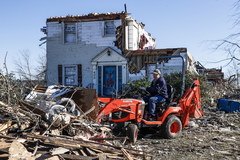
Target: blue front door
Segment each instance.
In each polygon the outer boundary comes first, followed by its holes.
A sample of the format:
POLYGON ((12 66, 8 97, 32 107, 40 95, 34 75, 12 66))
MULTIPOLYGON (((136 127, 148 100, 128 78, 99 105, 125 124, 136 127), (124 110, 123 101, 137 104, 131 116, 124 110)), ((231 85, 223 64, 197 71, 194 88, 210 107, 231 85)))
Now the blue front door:
POLYGON ((110 96, 116 93, 116 66, 104 66, 103 69, 103 95, 110 96))

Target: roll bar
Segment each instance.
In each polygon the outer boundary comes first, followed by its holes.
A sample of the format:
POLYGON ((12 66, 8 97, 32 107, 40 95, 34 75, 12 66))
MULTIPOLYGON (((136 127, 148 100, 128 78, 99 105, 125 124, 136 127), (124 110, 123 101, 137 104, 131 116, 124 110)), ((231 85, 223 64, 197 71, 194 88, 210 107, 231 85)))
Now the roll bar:
POLYGON ((177 58, 181 58, 182 60, 182 77, 181 75, 182 80, 181 93, 180 97, 182 97, 185 89, 185 60, 183 56, 179 55, 174 55, 176 56, 162 56, 157 59, 158 63, 161 59, 166 59, 177 58))

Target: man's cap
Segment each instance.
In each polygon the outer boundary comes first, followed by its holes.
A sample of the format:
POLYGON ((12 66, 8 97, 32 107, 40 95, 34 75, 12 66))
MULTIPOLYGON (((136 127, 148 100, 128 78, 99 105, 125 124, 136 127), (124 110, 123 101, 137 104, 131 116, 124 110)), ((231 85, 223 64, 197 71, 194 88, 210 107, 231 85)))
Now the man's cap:
POLYGON ((157 74, 161 75, 161 73, 159 69, 155 69, 152 73, 153 74, 157 74))

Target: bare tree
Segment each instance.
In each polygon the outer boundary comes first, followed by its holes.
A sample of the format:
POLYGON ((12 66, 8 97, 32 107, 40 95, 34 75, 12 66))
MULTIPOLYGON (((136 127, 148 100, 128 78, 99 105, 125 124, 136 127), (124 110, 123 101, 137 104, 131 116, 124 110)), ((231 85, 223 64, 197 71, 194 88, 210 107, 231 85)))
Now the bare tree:
POLYGON ((30 54, 29 50, 25 50, 20 52, 20 56, 16 62, 15 61, 16 68, 16 72, 18 75, 19 79, 23 82, 27 82, 28 85, 26 87, 32 88, 34 86, 38 84, 43 84, 45 76, 46 60, 45 55, 43 55, 39 56, 38 60, 38 64, 37 66, 33 66, 32 60, 30 58, 30 54))
POLYGON ((39 54, 38 65, 35 70, 36 70, 36 77, 39 82, 39 83, 43 84, 41 83, 45 83, 46 69, 46 49, 44 48, 42 48, 42 52, 40 56, 39 54))
POLYGON ((233 9, 234 13, 232 17, 234 18, 233 28, 235 28, 237 29, 236 33, 231 34, 225 38, 217 41, 217 45, 215 49, 218 50, 223 50, 226 54, 226 58, 215 62, 215 63, 224 62, 225 62, 225 65, 222 67, 226 67, 227 66, 232 68, 231 70, 232 74, 228 76, 231 77, 234 75, 237 88, 239 85, 239 73, 238 66, 240 63, 240 34, 239 30, 240 26, 240 11, 239 13, 240 5, 240 0, 236 0, 236 1, 233 5, 233 9))
POLYGON ((7 65, 7 52, 6 52, 3 64, 3 71, 1 71, 0 76, 0 83, 1 81, 0 90, 0 100, 8 105, 17 104, 18 100, 23 98, 24 94, 24 84, 20 83, 16 80, 14 75, 13 73, 9 73, 7 65))
MULTIPOLYGON (((9 79, 4 76, 2 76, 3 82, 5 82, 5 89, 6 87, 5 91, 7 94, 7 104, 10 104, 11 100, 10 91, 11 89, 9 79)), ((8 70, 7 65, 6 61, 7 63, 7 56, 8 52, 6 52, 4 60, 4 67, 6 74, 7 76, 8 74, 8 70)))
MULTIPOLYGON (((236 31, 238 32, 232 34, 221 40, 216 41, 218 42, 216 49, 220 49, 224 50, 227 54, 227 55, 226 59, 220 61, 227 61, 226 66, 232 63, 240 63, 235 61, 240 61, 240 32, 236 31)), ((234 19, 234 23, 233 25, 235 29, 236 27, 238 31, 240 27, 240 11, 239 13, 240 5, 240 0, 238 0, 234 3, 233 7, 235 14, 233 15, 234 19)))
POLYGON ((29 80, 29 81, 33 80, 34 76, 32 72, 33 72, 32 70, 33 66, 31 65, 30 64, 30 54, 29 50, 23 50, 25 51, 20 51, 21 58, 20 56, 16 62, 15 61, 16 67, 16 71, 20 78, 20 79, 29 80))

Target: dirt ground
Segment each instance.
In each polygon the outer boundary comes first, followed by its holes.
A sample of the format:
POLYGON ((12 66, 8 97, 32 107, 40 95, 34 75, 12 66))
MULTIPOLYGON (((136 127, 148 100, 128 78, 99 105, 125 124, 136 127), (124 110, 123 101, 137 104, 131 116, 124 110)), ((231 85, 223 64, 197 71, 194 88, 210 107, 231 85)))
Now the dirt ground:
POLYGON ((194 159, 235 159, 240 160, 240 112, 231 113, 227 113, 220 111, 216 110, 216 108, 212 108, 204 107, 203 110, 205 114, 199 119, 191 119, 188 127, 185 128, 181 136, 175 139, 165 139, 161 138, 156 134, 149 134, 145 135, 137 141, 136 148, 140 149, 154 156, 153 160, 154 159, 181 159, 179 160, 194 159))

